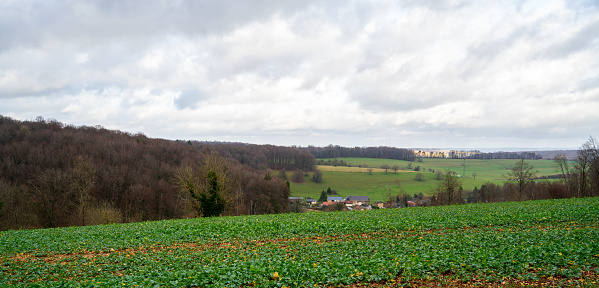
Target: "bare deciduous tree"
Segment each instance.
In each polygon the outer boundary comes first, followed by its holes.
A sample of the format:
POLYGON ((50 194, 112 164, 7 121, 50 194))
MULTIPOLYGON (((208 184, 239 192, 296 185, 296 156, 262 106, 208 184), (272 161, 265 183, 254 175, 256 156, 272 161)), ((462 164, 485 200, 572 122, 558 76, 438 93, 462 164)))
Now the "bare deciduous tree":
POLYGON ((443 179, 443 175, 444 175, 443 171, 439 170, 437 170, 436 169, 435 174, 437 180, 441 180, 443 179))
POLYGON ((574 168, 577 179, 577 197, 582 197, 595 196, 599 195, 599 152, 597 140, 591 137, 579 148, 574 168))
POLYGON ((292 176, 291 181, 297 183, 303 183, 304 181, 304 175, 303 171, 299 170, 295 170, 292 174, 292 176))
MULTIPOLYGON (((522 200, 526 197, 527 189, 534 180, 538 172, 537 170, 533 170, 535 167, 523 159, 521 159, 516 162, 511 170, 507 175, 507 182, 513 184, 516 188, 516 200, 522 200)), ((531 200, 536 198, 534 193, 530 194, 531 200)))
POLYGON ((387 164, 383 164, 382 166, 381 164, 381 169, 384 169, 385 170, 385 174, 387 174, 388 170, 388 169, 392 168, 387 164))
POLYGON ((569 195, 572 191, 570 190, 573 188, 572 177, 569 162, 565 154, 559 154, 555 156, 553 160, 556 168, 561 174, 561 181, 564 183, 569 195))
POLYGON ((40 175, 37 180, 33 190, 36 204, 36 214, 42 225, 49 228, 67 225, 67 219, 70 211, 74 206, 72 191, 70 186, 71 178, 68 173, 58 170, 48 170, 40 175))
POLYGON ((95 183, 95 168, 92 161, 88 158, 84 157, 80 157, 75 160, 72 171, 72 182, 71 184, 77 197, 79 202, 78 204, 79 214, 81 221, 81 225, 86 226, 86 213, 89 208, 88 206, 89 202, 91 196, 90 193, 95 183))
POLYGON ((416 173, 415 178, 416 181, 424 181, 424 176, 421 172, 417 172, 419 173, 416 173))
POLYGON ((439 204, 443 205, 444 204, 448 205, 457 204, 461 204, 463 201, 463 192, 461 180, 454 175, 449 170, 444 176, 442 182, 437 186, 436 190, 435 201, 439 204))
POLYGON ((322 183, 323 179, 323 173, 319 170, 317 170, 313 172, 313 174, 312 181, 316 183, 322 183))

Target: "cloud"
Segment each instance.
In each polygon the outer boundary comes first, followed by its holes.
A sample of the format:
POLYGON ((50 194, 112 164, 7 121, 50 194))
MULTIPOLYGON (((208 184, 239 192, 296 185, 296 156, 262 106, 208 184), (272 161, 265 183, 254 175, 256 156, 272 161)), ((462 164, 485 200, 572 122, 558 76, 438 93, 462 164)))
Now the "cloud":
POLYGON ((579 83, 577 88, 579 92, 585 92, 588 90, 598 89, 599 87, 599 73, 598 75, 592 76, 589 77, 584 79, 580 82, 579 83))
POLYGON ((566 39, 556 43, 547 49, 547 56, 554 58, 563 58, 577 52, 584 51, 588 46, 595 51, 599 45, 599 18, 594 21, 585 25, 584 26, 568 35, 566 39))
POLYGON ((67 123, 93 125, 144 133, 154 137, 222 140, 287 145, 326 145, 332 143, 350 146, 373 145, 417 146, 464 146, 468 143, 493 147, 504 145, 521 146, 557 143, 576 147, 599 127, 595 113, 599 100, 599 42, 599 7, 592 1, 368 1, 224 1, 97 1, 75 2, 51 1, 3 1, 0 7, 0 114, 23 119, 32 119, 39 115, 67 123))
POLYGON ((181 92, 179 96, 175 98, 174 102, 178 109, 193 109, 197 108, 199 103, 205 98, 204 93, 195 88, 189 88, 181 92))

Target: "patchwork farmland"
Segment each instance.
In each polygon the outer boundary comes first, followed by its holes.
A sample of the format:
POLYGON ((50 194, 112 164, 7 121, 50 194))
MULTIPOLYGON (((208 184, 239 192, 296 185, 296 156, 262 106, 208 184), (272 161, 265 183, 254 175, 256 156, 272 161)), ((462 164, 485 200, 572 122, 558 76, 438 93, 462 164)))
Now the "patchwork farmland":
MULTIPOLYGON (((330 187, 338 191, 339 196, 358 195, 369 196, 372 201, 388 201, 387 189, 391 189, 392 195, 400 193, 432 195, 431 194, 440 181, 436 179, 436 175, 431 171, 452 171, 459 175, 466 174, 461 179, 463 188, 470 191, 488 182, 503 184, 505 180, 505 176, 518 160, 508 159, 497 159, 489 160, 469 159, 465 161, 461 159, 422 159, 422 162, 414 162, 398 160, 365 158, 336 158, 352 165, 351 167, 341 166, 326 166, 320 165, 316 168, 323 172, 323 183, 315 183, 311 181, 311 173, 306 176, 303 183, 291 183, 292 196, 319 198, 321 191, 330 187), (391 166, 397 165, 401 169, 396 172, 390 169, 386 172, 380 168, 384 164, 391 166), (421 182, 415 179, 416 172, 412 170, 418 165, 423 177, 421 182), (411 170, 407 170, 408 165, 411 165, 411 170), (368 168, 372 169, 372 173, 369 173, 368 168)), ((550 160, 527 160, 539 171, 538 176, 545 176, 557 174, 554 162, 550 160)))

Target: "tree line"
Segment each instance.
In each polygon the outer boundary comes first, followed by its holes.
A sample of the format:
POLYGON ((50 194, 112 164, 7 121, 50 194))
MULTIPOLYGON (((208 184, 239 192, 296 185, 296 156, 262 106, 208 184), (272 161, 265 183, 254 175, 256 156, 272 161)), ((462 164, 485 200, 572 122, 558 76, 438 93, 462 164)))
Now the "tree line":
MULTIPOLYGON (((452 150, 447 152, 431 152, 415 151, 412 149, 389 147, 384 146, 374 147, 343 147, 336 145, 329 145, 325 147, 320 147, 310 146, 303 148, 308 151, 317 158, 338 158, 342 157, 365 158, 392 159, 410 161, 415 161, 423 157, 428 158, 474 159, 542 159, 542 156, 532 152, 480 152, 479 150, 463 151, 452 150)), ((339 164, 341 167, 346 165, 339 164)))
MULTIPOLYGON (((133 134, 116 130, 109 130, 99 126, 80 126, 66 125, 55 120, 39 117, 33 121, 20 121, 0 115, 0 229, 38 228, 123 222, 131 222, 215 215, 202 204, 214 200, 221 209, 217 215, 263 214, 285 212, 287 208, 285 204, 290 193, 289 186, 284 180, 278 178, 266 179, 266 166, 243 164, 226 154, 227 149, 205 145, 194 145, 190 142, 152 139, 140 133, 133 134), (219 193, 218 197, 211 196, 213 192, 219 193)), ((295 155, 310 154, 299 151, 295 155)))
MULTIPOLYGON (((542 156, 538 155, 534 152, 490 152, 486 153, 480 152, 482 153, 475 153, 467 157, 467 159, 520 159, 535 160, 542 159, 542 156)), ((450 157, 453 158, 462 158, 460 157, 450 157)))
POLYGON ((207 147, 218 152, 225 157, 234 159, 243 164, 259 170, 270 169, 279 170, 283 169, 291 171, 295 170, 312 171, 315 169, 316 161, 315 157, 309 152, 303 149, 299 149, 295 147, 289 147, 269 145, 261 145, 240 143, 220 142, 211 142, 189 141, 188 143, 200 150, 207 147))
POLYGON ((521 159, 534 160, 543 159, 542 155, 539 155, 535 152, 528 152, 524 151, 518 152, 506 152, 502 151, 496 152, 481 152, 478 150, 459 151, 455 150, 451 150, 446 153, 444 152, 428 152, 418 151, 416 155, 426 158, 439 158, 462 159, 521 159))
POLYGON ((343 157, 366 158, 394 159, 399 160, 414 161, 416 157, 414 151, 411 149, 399 148, 382 146, 376 147, 353 147, 353 148, 329 145, 325 147, 320 147, 310 146, 303 148, 308 151, 317 158, 336 158, 343 157))

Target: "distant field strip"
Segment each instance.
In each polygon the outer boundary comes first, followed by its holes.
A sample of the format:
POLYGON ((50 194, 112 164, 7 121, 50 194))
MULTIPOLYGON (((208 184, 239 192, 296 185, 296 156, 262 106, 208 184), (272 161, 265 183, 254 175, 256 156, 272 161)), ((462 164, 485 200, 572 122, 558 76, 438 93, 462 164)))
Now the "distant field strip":
MULTIPOLYGON (((385 169, 377 168, 354 167, 340 166, 329 166, 319 165, 318 164, 317 169, 322 171, 337 172, 342 172, 363 173, 370 173, 369 169, 372 169, 372 172, 375 173, 385 172, 385 169)), ((402 170, 398 170, 397 173, 404 172, 413 172, 415 171, 402 170)), ((389 169, 388 168, 387 173, 395 173, 393 170, 389 169)))
POLYGON ((542 283, 559 286, 588 283, 591 287, 599 281, 599 198, 555 200, 350 212, 289 214, 174 220, 127 224, 24 231, 0 231, 1 266, 0 283, 16 286, 102 287, 106 286, 247 287, 312 287, 352 285, 358 283, 394 285, 427 285, 438 284, 451 286, 512 284, 516 285, 542 283))

